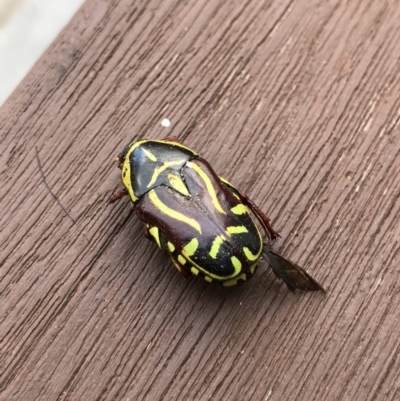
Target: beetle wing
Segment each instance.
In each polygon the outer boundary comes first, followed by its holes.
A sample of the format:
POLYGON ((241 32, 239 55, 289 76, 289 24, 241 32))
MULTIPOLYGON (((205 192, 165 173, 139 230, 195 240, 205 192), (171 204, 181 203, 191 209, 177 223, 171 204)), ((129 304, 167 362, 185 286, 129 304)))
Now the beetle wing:
POLYGON ((294 292, 297 289, 305 291, 321 291, 325 293, 325 289, 302 268, 298 265, 286 259, 269 249, 265 249, 264 255, 276 276, 284 281, 290 291, 294 292))

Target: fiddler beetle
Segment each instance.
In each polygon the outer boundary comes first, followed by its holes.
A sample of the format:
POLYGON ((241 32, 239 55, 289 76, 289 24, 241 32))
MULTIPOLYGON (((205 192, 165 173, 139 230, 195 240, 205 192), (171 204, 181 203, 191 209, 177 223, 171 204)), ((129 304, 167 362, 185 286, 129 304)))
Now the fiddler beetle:
POLYGON ((167 137, 161 140, 142 140, 128 145, 117 158, 118 166, 122 171, 122 182, 125 188, 116 192, 110 198, 111 203, 127 195, 133 203, 135 213, 144 225, 146 236, 157 244, 159 248, 168 253, 174 265, 184 277, 199 276, 208 282, 213 282, 229 287, 244 283, 253 276, 258 266, 261 256, 265 257, 276 276, 284 281, 290 291, 300 290, 311 291, 326 291, 303 268, 272 251, 270 243, 280 236, 270 225, 270 220, 253 201, 239 191, 230 183, 216 174, 208 162, 192 150, 180 143, 176 137, 167 137), (261 233, 256 223, 256 218, 266 233, 261 233))

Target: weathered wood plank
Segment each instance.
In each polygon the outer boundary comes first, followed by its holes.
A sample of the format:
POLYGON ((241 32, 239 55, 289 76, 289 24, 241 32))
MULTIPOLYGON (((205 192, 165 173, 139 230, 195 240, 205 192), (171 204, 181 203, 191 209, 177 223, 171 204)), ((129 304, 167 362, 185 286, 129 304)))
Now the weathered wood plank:
POLYGON ((3 400, 348 400, 399 400, 399 320, 400 149, 399 132, 400 110, 399 3, 395 1, 224 1, 88 1, 0 111, 1 152, 0 395, 3 400), (328 289, 328 294, 290 294, 265 266, 246 286, 228 290, 179 277, 166 256, 141 236, 141 228, 126 201, 110 206, 106 200, 119 183, 119 173, 111 161, 127 142, 142 137, 157 138, 173 133, 212 162, 217 171, 254 198, 266 211, 283 237, 275 247, 301 264, 328 289), (45 187, 35 156, 37 146, 48 182, 73 219, 72 223, 45 187), (168 130, 159 124, 165 116, 173 122, 168 130))

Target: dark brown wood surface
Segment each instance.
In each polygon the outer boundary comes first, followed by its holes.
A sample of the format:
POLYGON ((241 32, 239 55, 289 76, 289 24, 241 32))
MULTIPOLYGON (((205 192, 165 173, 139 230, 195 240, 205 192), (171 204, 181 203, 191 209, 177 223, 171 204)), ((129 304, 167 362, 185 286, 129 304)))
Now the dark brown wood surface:
POLYGON ((1 234, 0 303, 0 400, 8 400, 400 400, 400 243, 400 2, 376 0, 324 1, 88 0, 0 111, 1 234), (155 245, 145 239, 127 199, 109 206, 108 196, 120 185, 120 174, 112 160, 128 142, 141 138, 159 138, 172 133, 209 160, 217 171, 254 199, 270 217, 282 236, 274 248, 306 268, 328 291, 325 296, 317 293, 293 294, 275 278, 265 261, 254 279, 244 286, 229 290, 181 277, 155 245), (46 181, 69 214, 69 218, 46 187, 38 167, 35 150, 37 146, 46 181), (170 128, 161 127, 163 117, 172 120, 170 128))

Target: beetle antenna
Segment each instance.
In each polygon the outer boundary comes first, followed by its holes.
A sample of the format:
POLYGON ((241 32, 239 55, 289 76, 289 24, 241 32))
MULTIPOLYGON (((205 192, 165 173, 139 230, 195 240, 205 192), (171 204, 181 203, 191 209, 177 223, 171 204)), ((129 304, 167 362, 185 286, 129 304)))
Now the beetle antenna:
MULTIPOLYGON (((68 217, 74 226, 76 224, 76 220, 70 215, 57 196, 52 190, 47 181, 44 173, 43 170, 39 155, 39 152, 37 146, 35 146, 36 156, 37 161, 39 170, 40 173, 44 184, 49 192, 53 197, 58 204, 62 209, 67 217, 68 217)), ((87 238, 84 233, 83 235, 87 242, 89 242, 88 238, 87 238)))

